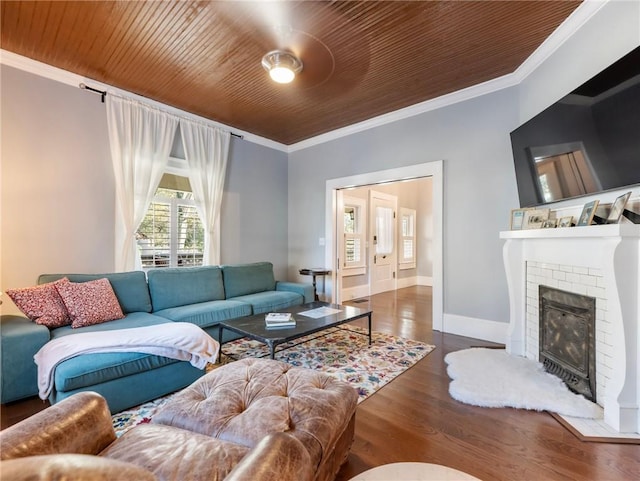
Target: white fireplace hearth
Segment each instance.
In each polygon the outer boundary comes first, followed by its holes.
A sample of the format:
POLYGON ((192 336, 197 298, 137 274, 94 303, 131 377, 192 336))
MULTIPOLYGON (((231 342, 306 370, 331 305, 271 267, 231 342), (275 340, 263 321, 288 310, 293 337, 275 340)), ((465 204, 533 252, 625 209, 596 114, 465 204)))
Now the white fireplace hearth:
POLYGON ((505 240, 503 253, 510 297, 510 324, 506 344, 509 353, 538 361, 539 339, 538 286, 543 285, 596 298, 596 401, 604 408, 604 423, 618 433, 640 433, 640 330, 638 324, 640 310, 640 225, 624 224, 501 232, 500 237, 505 240))

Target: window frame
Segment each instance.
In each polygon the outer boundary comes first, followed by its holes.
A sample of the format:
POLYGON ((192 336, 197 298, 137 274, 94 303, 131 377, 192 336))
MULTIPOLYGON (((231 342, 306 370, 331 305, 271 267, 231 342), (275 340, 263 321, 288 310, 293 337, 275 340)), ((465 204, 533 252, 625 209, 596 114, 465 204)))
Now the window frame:
POLYGON ((416 219, 417 221, 416 210, 404 207, 401 206, 398 224, 399 241, 398 258, 398 268, 401 270, 412 269, 416 268, 416 253, 417 249, 416 244, 417 239, 416 232, 416 219), (407 241, 411 241, 412 252, 410 257, 405 257, 405 244, 407 241), (411 233, 407 235, 404 228, 405 225, 404 220, 406 218, 410 219, 411 233))
MULTIPOLYGON (((183 266, 179 262, 179 234, 178 229, 179 207, 182 206, 193 208, 200 224, 202 227, 202 222, 199 216, 197 205, 193 198, 189 198, 165 197, 161 195, 155 195, 145 215, 145 219, 148 212, 154 204, 164 204, 169 206, 169 260, 167 265, 145 265, 142 261, 142 251, 139 245, 139 253, 143 271, 166 267, 178 267, 203 266, 204 250, 204 242, 200 256, 200 264, 190 263, 183 266)), ((182 159, 174 157, 170 157, 167 167, 164 173, 188 178, 189 169, 186 159, 182 159)))
POLYGON ((343 243, 342 262, 343 276, 361 275, 366 273, 367 257, 366 251, 367 247, 366 243, 367 221, 367 200, 359 198, 344 196, 342 217, 344 238, 343 243), (347 244, 350 239, 360 242, 360 258, 356 261, 347 261, 347 244), (346 208, 354 208, 354 233, 347 233, 344 229, 344 213, 346 208))

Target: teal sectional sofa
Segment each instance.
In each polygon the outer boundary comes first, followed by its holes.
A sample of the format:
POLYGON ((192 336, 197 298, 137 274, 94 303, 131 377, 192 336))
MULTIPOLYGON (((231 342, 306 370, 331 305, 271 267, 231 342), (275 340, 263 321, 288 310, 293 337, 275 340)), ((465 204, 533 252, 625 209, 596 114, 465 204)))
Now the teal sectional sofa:
MULTIPOLYGON (((261 262, 249 264, 180 268, 163 268, 150 270, 147 274, 141 271, 103 274, 48 274, 39 276, 38 284, 48 283, 66 277, 72 282, 83 282, 107 277, 124 313, 124 318, 86 327, 74 328, 67 326, 52 329, 36 324, 25 317, 12 315, 2 316, 0 330, 1 402, 5 403, 37 395, 37 368, 33 360, 34 355, 48 340, 81 332, 102 331, 107 335, 110 330, 147 326, 170 322, 187 322, 197 325, 217 340, 219 321, 273 311, 313 301, 313 287, 307 284, 275 281, 272 263, 261 262)), ((61 362, 55 370, 54 388, 48 400, 53 404, 80 391, 94 391, 106 398, 112 412, 117 412, 178 390, 190 384, 205 372, 186 362, 149 354, 129 352, 83 354, 61 362)), ((233 334, 225 330, 224 341, 231 340, 233 334)))

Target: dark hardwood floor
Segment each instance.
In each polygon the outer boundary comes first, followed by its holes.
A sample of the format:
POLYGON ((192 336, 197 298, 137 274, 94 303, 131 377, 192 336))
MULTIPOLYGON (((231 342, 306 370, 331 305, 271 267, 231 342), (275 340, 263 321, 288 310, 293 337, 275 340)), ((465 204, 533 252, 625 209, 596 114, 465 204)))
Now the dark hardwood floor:
MULTIPOLYGON (((640 445, 596 443, 580 441, 549 414, 511 409, 490 409, 474 407, 454 401, 448 394, 449 380, 443 358, 449 352, 476 346, 496 346, 491 343, 433 331, 431 323, 431 289, 427 287, 410 287, 393 292, 378 294, 355 306, 372 306, 374 329, 437 345, 432 353, 359 405, 356 417, 356 437, 348 460, 337 476, 336 481, 344 481, 372 467, 392 462, 415 461, 443 464, 469 473, 485 481, 583 480, 614 481, 640 479, 640 445)), ((6 427, 43 408, 45 404, 37 398, 2 406, 2 427, 6 427)))
POLYGON ((335 481, 344 481, 372 467, 387 463, 413 461, 442 464, 467 472, 485 481, 502 480, 585 480, 612 481, 640 479, 640 445, 598 443, 581 441, 555 420, 550 414, 511 409, 492 409, 469 406, 453 400, 448 393, 449 380, 443 358, 447 353, 471 347, 495 345, 475 339, 440 333, 431 329, 431 287, 411 287, 372 296, 368 302, 355 305, 372 307, 374 329, 434 344, 436 348, 432 353, 359 405, 356 416, 356 437, 347 463, 342 468, 335 481))

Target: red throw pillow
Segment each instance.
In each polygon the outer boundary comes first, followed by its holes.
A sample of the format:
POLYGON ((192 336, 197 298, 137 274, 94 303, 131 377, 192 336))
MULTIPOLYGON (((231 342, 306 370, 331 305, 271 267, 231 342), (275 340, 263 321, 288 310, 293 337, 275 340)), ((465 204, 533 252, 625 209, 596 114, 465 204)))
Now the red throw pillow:
POLYGON ((66 307, 72 322, 72 328, 84 327, 122 318, 124 315, 110 283, 107 278, 98 279, 86 282, 74 283, 65 278, 55 283, 56 288, 66 307))
POLYGON ((55 286, 55 283, 49 283, 36 286, 6 290, 7 294, 24 315, 38 324, 51 328, 55 328, 71 324, 71 320, 68 312, 55 286))

